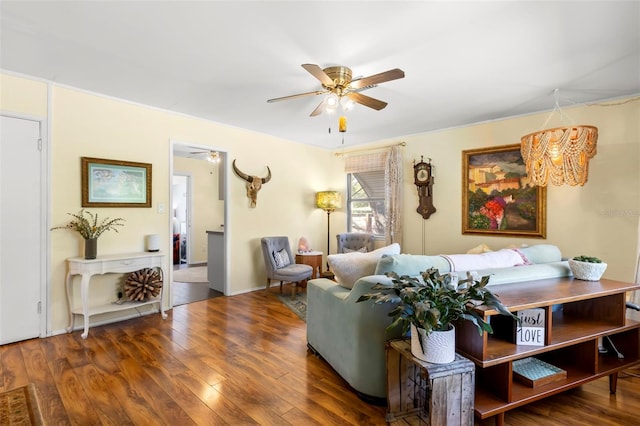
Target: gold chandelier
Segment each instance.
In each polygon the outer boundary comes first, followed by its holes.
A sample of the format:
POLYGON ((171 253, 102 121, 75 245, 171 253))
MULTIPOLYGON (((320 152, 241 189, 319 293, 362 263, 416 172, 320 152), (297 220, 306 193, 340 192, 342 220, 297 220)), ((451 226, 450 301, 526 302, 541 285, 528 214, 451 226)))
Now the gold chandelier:
MULTIPOLYGON (((573 186, 585 184, 588 178, 588 162, 596 153, 596 147, 598 136, 598 130, 595 126, 581 125, 573 125, 571 126, 548 129, 529 134, 521 138, 521 153, 525 164, 528 182, 533 185, 540 186, 546 186, 549 181, 554 185, 567 184, 573 186)), ((557 98, 558 90, 556 88, 556 109, 560 110, 557 98)))

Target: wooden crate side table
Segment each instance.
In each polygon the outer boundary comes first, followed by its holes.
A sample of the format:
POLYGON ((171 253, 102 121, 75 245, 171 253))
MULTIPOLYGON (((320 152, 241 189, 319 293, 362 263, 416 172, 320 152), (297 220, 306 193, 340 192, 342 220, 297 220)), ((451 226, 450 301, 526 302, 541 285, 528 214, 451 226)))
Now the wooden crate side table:
POLYGON ((388 404, 386 421, 391 422, 406 417, 415 416, 431 425, 474 425, 474 411, 475 365, 467 359, 457 354, 453 362, 446 364, 432 364, 419 360, 411 354, 410 343, 408 339, 388 341, 386 349, 387 381, 387 396, 388 404))
POLYGON ((322 266, 323 252, 315 251, 314 252, 300 253, 296 253, 295 257, 298 264, 305 264, 313 267, 313 273, 311 279, 314 279, 320 276, 321 268, 322 266))

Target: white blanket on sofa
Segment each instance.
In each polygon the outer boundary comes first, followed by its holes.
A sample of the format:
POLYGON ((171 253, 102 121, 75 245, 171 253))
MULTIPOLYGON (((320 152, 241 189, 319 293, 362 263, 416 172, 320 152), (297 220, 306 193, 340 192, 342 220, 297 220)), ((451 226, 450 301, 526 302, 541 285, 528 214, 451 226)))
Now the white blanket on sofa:
POLYGON ((450 264, 452 272, 457 271, 469 271, 486 269, 491 268, 500 268, 524 265, 529 263, 524 255, 518 249, 504 249, 500 250, 478 254, 464 254, 442 255, 450 264))

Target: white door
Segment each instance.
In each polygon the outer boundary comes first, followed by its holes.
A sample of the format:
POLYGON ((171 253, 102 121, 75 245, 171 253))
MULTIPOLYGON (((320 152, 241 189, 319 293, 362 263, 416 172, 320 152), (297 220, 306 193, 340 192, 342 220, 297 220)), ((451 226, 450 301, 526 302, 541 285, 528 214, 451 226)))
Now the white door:
POLYGON ((44 241, 42 230, 44 213, 42 203, 40 122, 31 120, 4 116, 0 117, 0 344, 4 344, 40 336, 40 317, 41 285, 43 265, 44 241))

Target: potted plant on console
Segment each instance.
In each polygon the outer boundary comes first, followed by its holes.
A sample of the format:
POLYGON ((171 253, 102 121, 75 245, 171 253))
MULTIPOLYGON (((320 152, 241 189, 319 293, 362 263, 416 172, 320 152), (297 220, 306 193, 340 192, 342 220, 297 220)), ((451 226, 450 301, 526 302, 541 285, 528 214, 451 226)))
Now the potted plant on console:
POLYGON ((82 208, 77 214, 67 213, 74 218, 74 219, 66 225, 52 228, 52 230, 59 229, 71 229, 76 231, 84 238, 85 244, 85 259, 95 259, 97 256, 97 240, 100 235, 105 232, 111 230, 118 232, 117 227, 124 226, 122 218, 111 219, 107 217, 99 221, 98 214, 94 214, 82 208), (88 217, 84 216, 86 212, 88 217))
POLYGON ((486 287, 491 276, 485 276, 477 281, 476 274, 468 273, 466 278, 458 280, 458 276, 454 273, 440 274, 437 269, 432 268, 422 273, 420 277, 399 276, 393 272, 386 274, 392 279, 392 285, 379 283, 371 288, 379 292, 363 294, 356 302, 372 300, 376 303, 396 302, 400 304, 388 314, 396 319, 387 328, 401 326, 404 335, 411 329, 411 349, 414 356, 426 362, 444 364, 455 360, 455 330, 454 323, 459 320, 470 320, 477 328, 480 334, 484 332, 493 333, 492 327, 473 309, 479 306, 485 306, 517 320, 516 316, 509 312, 494 293, 486 287))

